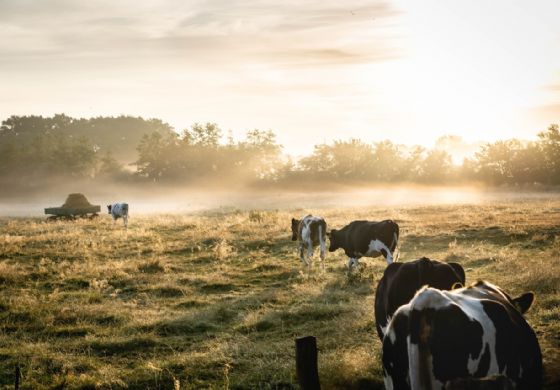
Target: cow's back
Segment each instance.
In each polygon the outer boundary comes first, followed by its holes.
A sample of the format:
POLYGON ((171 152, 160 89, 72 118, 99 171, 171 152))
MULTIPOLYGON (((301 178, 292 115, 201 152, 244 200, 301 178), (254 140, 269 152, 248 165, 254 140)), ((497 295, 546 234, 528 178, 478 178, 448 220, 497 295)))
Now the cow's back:
POLYGON ((394 238, 394 234, 397 233, 397 239, 398 237, 398 226, 393 220, 376 221, 358 220, 352 222, 340 230, 345 238, 345 242, 356 248, 365 242, 369 243, 371 239, 375 238, 385 242, 392 242, 394 238))
MULTIPOLYGON (((515 382, 518 389, 539 389, 542 384, 542 357, 537 339, 534 332, 522 316, 506 297, 475 286, 450 292, 426 287, 418 293, 409 304, 401 306, 397 311, 387 330, 387 334, 383 341, 383 361, 385 372, 389 375, 402 375, 392 367, 407 367, 410 388, 442 388, 446 382, 457 378, 472 377, 482 377, 503 374, 515 382), (402 344, 404 339, 407 343, 406 352, 402 344)), ((399 378, 390 377, 385 380, 388 385, 399 378)))
POLYGON ((112 205, 111 210, 111 214, 115 217, 120 217, 127 216, 128 214, 129 207, 127 203, 116 203, 112 205))
POLYGON ((311 240, 314 245, 319 245, 321 241, 324 242, 326 241, 326 236, 327 226, 325 220, 321 217, 309 215, 300 220, 298 228, 298 239, 301 241, 311 240))
POLYGON ((417 260, 405 263, 392 263, 385 270, 383 276, 377 286, 375 298, 375 311, 376 327, 379 337, 382 339, 385 332, 381 329, 387 326, 388 321, 400 306, 408 303, 422 286, 426 285, 440 289, 451 290, 458 282, 461 286, 465 284, 465 276, 464 271, 461 265, 456 263, 444 263, 423 257, 417 260))

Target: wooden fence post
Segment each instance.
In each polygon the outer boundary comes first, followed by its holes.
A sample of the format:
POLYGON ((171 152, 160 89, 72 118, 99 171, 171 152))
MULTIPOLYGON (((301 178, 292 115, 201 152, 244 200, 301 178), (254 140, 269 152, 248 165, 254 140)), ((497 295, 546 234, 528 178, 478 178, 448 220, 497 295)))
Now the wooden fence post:
POLYGON ((19 390, 21 374, 19 364, 15 366, 15 390, 19 390))
POLYGON ((302 390, 320 390, 320 385, 318 373, 317 358, 317 349, 316 338, 313 336, 306 336, 304 337, 296 338, 295 342, 296 346, 296 372, 298 381, 302 390))

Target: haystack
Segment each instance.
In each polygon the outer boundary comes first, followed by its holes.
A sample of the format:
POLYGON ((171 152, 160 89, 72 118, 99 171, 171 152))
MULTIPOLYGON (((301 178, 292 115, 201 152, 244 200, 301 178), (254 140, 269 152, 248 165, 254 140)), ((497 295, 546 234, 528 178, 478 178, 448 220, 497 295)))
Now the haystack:
POLYGON ((69 194, 65 202, 62 206, 64 208, 81 208, 92 207, 92 206, 84 195, 80 193, 72 193, 74 194, 69 194))

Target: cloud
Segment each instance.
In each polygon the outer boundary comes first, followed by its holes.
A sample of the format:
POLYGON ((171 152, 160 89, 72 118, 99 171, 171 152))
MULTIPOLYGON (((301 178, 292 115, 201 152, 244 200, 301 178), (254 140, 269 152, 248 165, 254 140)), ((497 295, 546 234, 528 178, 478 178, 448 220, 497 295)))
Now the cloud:
POLYGON ((94 67, 106 65, 115 66, 133 63, 137 65, 161 63, 164 68, 167 60, 172 64, 192 65, 201 64, 218 67, 255 62, 262 62, 281 67, 300 66, 327 66, 381 61, 398 56, 398 51, 387 43, 386 22, 397 13, 385 2, 348 1, 344 3, 329 1, 296 2, 246 1, 189 1, 169 0, 165 2, 130 1, 108 2, 95 1, 81 2, 59 0, 54 1, 2 0, 0 4, 0 51, 4 57, 0 66, 25 66, 40 60, 43 66, 61 66, 63 62, 79 67, 94 67))

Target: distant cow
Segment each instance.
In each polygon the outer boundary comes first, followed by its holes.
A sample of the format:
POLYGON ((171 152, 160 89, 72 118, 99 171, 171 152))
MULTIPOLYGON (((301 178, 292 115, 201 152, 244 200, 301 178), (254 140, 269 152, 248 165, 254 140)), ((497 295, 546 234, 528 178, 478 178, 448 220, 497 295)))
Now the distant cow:
POLYGON ((392 263, 385 269, 384 274, 378 284, 375 297, 375 317, 378 336, 382 340, 391 317, 400 306, 408 303, 422 286, 426 285, 436 288, 446 290, 450 290, 457 285, 462 288, 465 283, 465 273, 463 267, 457 263, 444 263, 423 257, 417 260, 405 263, 392 263))
POLYGON ((326 248, 326 234, 327 226, 325 220, 322 218, 317 216, 307 215, 303 219, 299 220, 292 218, 292 241, 298 241, 300 258, 303 264, 309 266, 311 265, 311 257, 313 256, 314 248, 319 245, 320 251, 321 267, 324 268, 324 263, 326 248), (304 255, 305 249, 307 249, 307 256, 304 255))
POLYGON ((114 221, 115 221, 119 218, 123 218, 124 226, 127 227, 128 223, 128 215, 129 207, 127 203, 115 203, 111 205, 107 205, 108 211, 108 213, 112 216, 114 221))
POLYGON ((449 388, 454 388, 453 382, 459 378, 479 378, 496 375, 505 376, 514 383, 517 389, 539 389, 542 384, 542 355, 535 333, 522 316, 530 307, 534 298, 533 293, 526 293, 513 299, 501 289, 487 282, 480 281, 470 287, 444 291, 429 287, 422 288, 409 303, 400 307, 391 319, 383 343, 383 363, 386 389, 443 389, 446 383, 450 384, 449 388))
POLYGON ((361 220, 354 221, 339 230, 334 229, 330 231, 329 235, 330 241, 329 251, 332 252, 340 248, 344 249, 345 253, 349 257, 348 265, 349 269, 358 265, 358 259, 362 257, 377 257, 383 254, 388 264, 392 264, 399 236, 399 227, 397 223, 391 220, 386 220, 379 222, 361 220))

